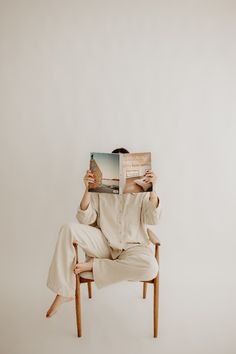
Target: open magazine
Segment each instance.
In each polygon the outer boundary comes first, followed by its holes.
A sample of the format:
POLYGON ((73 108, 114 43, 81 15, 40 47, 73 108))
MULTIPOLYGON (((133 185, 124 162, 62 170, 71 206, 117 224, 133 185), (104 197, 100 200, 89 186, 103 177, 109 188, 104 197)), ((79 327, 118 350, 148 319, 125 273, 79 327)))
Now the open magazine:
POLYGON ((152 182, 148 182, 146 176, 147 171, 151 169, 151 152, 133 153, 108 153, 90 152, 90 169, 95 178, 95 183, 89 183, 88 188, 88 192, 109 193, 118 194, 148 192, 153 190, 152 182))

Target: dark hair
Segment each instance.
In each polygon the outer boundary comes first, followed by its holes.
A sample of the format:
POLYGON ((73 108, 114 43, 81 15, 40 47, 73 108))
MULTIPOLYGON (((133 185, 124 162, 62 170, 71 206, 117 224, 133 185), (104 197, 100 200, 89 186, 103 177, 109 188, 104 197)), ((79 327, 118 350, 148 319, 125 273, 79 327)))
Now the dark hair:
POLYGON ((127 149, 123 148, 117 148, 113 150, 112 153, 129 153, 129 151, 127 149))

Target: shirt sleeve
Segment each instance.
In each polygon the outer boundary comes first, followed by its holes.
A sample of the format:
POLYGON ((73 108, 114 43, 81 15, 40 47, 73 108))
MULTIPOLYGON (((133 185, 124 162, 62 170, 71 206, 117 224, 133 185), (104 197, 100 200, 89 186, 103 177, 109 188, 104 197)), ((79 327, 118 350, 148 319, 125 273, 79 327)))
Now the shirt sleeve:
POLYGON ((161 202, 159 196, 159 203, 157 207, 156 208, 150 200, 149 201, 150 196, 150 192, 147 192, 144 197, 143 199, 141 213, 141 219, 144 224, 150 225, 154 225, 158 224, 159 220, 161 216, 161 202))
POLYGON ((97 209, 96 196, 93 196, 93 193, 90 198, 90 202, 86 210, 82 210, 80 207, 80 204, 79 207, 77 209, 76 217, 79 222, 79 223, 89 225, 94 223, 97 219, 97 209))

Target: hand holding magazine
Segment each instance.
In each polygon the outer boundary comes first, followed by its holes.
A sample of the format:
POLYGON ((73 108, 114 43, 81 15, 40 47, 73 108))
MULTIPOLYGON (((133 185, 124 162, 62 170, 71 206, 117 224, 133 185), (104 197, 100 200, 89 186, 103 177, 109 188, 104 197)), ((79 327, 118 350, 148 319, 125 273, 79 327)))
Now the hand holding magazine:
POLYGON ((94 183, 89 182, 88 189, 89 192, 106 193, 120 194, 129 193, 133 193, 148 192, 153 190, 152 182, 149 182, 146 175, 151 168, 151 152, 135 153, 108 153, 90 152, 90 169, 96 179, 94 183))

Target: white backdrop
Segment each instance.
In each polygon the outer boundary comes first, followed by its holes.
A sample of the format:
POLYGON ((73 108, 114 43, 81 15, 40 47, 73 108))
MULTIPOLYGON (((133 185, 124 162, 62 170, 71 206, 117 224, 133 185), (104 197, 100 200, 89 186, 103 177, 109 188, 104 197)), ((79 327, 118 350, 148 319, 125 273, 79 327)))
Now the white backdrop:
POLYGON ((235 302, 236 290, 235 271, 236 223, 235 158, 236 108, 235 102, 236 80, 236 1, 189 1, 77 0, 1 1, 0 18, 0 46, 1 75, 0 79, 1 155, 1 264, 1 352, 9 354, 65 352, 76 353, 81 349, 84 353, 125 352, 170 354, 175 353, 219 353, 232 354, 236 352, 235 327, 235 302), (99 290, 94 287, 94 299, 88 302, 85 289, 83 293, 83 338, 79 341, 75 336, 74 307, 68 303, 53 319, 45 320, 45 313, 54 296, 46 286, 46 279, 59 228, 64 223, 75 219, 75 213, 83 192, 83 176, 87 168, 90 151, 110 152, 121 145, 132 152, 152 151, 153 169, 158 176, 158 187, 163 209, 161 224, 153 227, 162 241, 160 272, 160 336, 158 340, 152 339, 152 303, 151 290, 145 304, 141 299, 141 284, 123 283, 99 290))

